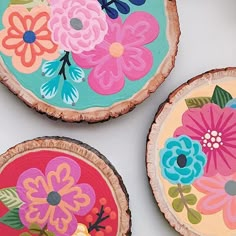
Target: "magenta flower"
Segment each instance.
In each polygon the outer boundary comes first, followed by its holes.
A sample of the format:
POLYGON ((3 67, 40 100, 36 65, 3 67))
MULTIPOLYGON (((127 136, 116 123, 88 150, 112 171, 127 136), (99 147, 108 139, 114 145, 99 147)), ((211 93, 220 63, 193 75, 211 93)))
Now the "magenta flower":
POLYGON ((80 166, 74 161, 65 157, 57 157, 49 162, 47 166, 44 175, 39 169, 33 168, 22 173, 18 180, 16 189, 20 199, 24 202, 19 211, 19 215, 22 223, 27 227, 33 223, 38 223, 41 227, 45 227, 50 231, 54 232, 57 236, 71 236, 76 231, 78 223, 74 215, 83 216, 91 210, 95 202, 95 193, 93 189, 90 185, 85 183, 77 184, 81 173, 80 166))
POLYGON ((190 137, 194 140, 198 141, 202 144, 203 151, 207 156, 207 163, 205 167, 205 176, 212 176, 218 173, 225 176, 230 175, 236 171, 236 110, 229 108, 225 108, 221 109, 218 105, 212 104, 208 104, 200 108, 196 108, 187 110, 183 115, 182 120, 183 126, 178 128, 175 132, 174 136, 186 135, 190 137))
POLYGON ((202 214, 209 215, 217 213, 222 211, 223 218, 226 225, 229 229, 236 229, 236 174, 229 176, 222 176, 218 174, 211 177, 202 177, 194 182, 194 187, 199 191, 205 194, 205 196, 201 198, 197 205, 198 211, 202 214))
POLYGON ((100 3, 96 0, 51 0, 51 18, 49 21, 49 27, 52 32, 52 38, 55 43, 59 44, 60 48, 66 51, 71 51, 75 53, 80 53, 84 51, 88 51, 93 49, 98 44, 102 42, 108 30, 106 19, 106 14, 102 11, 100 3))
POLYGON ((103 95, 115 94, 123 88, 125 83, 125 76, 132 81, 138 80, 144 77, 151 70, 153 63, 153 56, 151 51, 143 46, 150 43, 158 37, 159 31, 159 25, 156 19, 148 13, 144 12, 137 12, 130 15, 123 24, 120 17, 114 20, 107 18, 109 30, 102 43, 96 46, 94 50, 88 52, 84 52, 80 54, 73 53, 73 59, 80 67, 88 69, 93 68, 89 75, 88 80, 90 87, 96 92, 103 95))

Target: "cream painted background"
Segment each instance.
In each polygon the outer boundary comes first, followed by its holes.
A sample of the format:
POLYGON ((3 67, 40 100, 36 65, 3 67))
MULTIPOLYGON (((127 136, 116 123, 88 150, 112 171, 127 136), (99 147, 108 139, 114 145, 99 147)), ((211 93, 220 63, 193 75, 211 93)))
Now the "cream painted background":
POLYGON ((80 124, 69 124, 58 121, 53 121, 27 108, 22 102, 17 100, 4 86, 0 84, 0 125, 1 129, 0 136, 0 153, 4 152, 9 148, 14 145, 25 140, 47 135, 67 136, 73 138, 78 139, 89 144, 97 149, 110 159, 122 176, 130 194, 130 205, 133 216, 133 225, 132 230, 134 236, 174 236, 178 235, 167 223, 160 212, 154 200, 146 177, 145 160, 145 145, 147 133, 152 122, 157 109, 160 103, 164 101, 169 93, 178 86, 190 78, 207 70, 219 67, 236 66, 236 0, 177 0, 182 34, 179 46, 179 51, 176 62, 176 66, 165 83, 150 98, 140 105, 132 112, 117 119, 100 124, 90 125, 84 123, 80 124))

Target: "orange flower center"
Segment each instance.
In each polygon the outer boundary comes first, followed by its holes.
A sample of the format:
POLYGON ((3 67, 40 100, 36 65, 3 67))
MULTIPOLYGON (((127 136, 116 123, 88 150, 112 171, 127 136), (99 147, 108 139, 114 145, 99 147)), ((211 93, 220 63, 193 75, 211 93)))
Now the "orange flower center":
POLYGON ((115 42, 111 44, 109 49, 110 55, 116 58, 118 58, 122 56, 124 52, 124 47, 121 43, 115 42))

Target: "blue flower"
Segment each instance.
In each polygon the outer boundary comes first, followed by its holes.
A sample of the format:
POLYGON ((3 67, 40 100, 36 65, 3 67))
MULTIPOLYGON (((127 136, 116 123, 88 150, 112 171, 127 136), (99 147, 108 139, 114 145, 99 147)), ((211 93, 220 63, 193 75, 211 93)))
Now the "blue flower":
POLYGON ((162 174, 167 180, 173 184, 191 184, 196 179, 202 176, 204 172, 204 167, 206 163, 207 159, 206 155, 203 153, 201 145, 198 141, 195 141, 187 136, 183 135, 176 138, 169 138, 166 142, 164 148, 160 150, 160 159, 161 157, 160 163, 162 174))
POLYGON ((231 108, 236 109, 236 98, 231 100, 226 104, 226 107, 230 107, 231 108))

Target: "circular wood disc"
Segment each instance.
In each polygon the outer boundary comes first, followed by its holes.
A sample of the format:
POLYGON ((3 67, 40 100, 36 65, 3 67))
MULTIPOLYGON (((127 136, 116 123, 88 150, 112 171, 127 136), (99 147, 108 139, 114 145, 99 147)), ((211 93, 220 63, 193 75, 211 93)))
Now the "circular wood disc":
POLYGON ((0 81, 29 106, 42 113, 46 113, 49 117, 56 118, 71 122, 77 122, 82 121, 95 122, 107 120, 112 117, 117 117, 128 112, 154 92, 168 75, 173 67, 180 33, 178 17, 175 0, 154 1, 138 0, 119 1, 115 0, 44 0, 40 1, 26 0, 1 0, 0 19, 0 81))
POLYGON ((128 194, 120 176, 108 160, 100 153, 86 144, 66 138, 52 137, 43 137, 22 143, 10 149, 4 154, 0 156, 0 231, 2 235, 21 236, 39 235, 58 236, 92 236, 131 235, 131 218, 129 206, 128 194))
POLYGON ((160 106, 150 130, 147 143, 147 152, 146 156, 147 170, 154 196, 161 210, 169 222, 181 235, 206 236, 212 235, 217 236, 227 236, 236 235, 236 114, 236 68, 228 68, 226 69, 214 70, 195 77, 175 90, 168 98, 167 101, 160 106))

